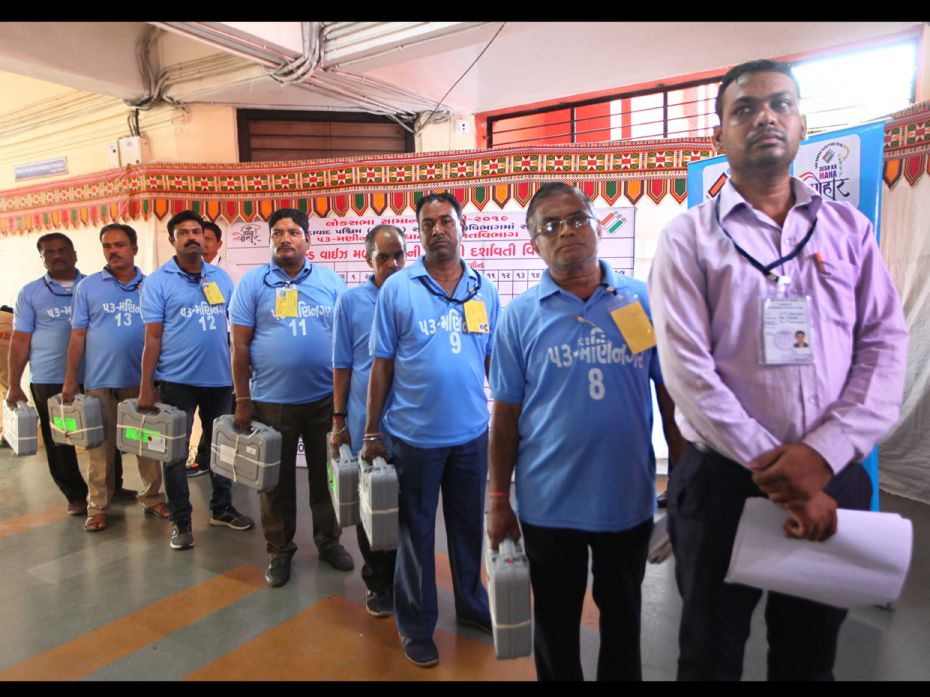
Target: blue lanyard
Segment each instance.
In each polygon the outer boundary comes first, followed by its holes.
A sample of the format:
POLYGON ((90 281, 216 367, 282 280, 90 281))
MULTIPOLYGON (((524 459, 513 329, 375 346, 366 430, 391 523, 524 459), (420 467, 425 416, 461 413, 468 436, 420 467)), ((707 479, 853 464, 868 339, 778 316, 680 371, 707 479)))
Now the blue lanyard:
POLYGON ((303 267, 308 269, 308 274, 301 276, 300 272, 298 275, 299 278, 292 279, 288 278, 287 280, 280 279, 273 284, 268 282, 268 277, 274 273, 274 268, 269 268, 265 273, 262 279, 264 285, 274 289, 282 287, 292 288, 301 283, 311 275, 313 270, 312 266, 307 267, 303 267))
POLYGON ((130 285, 123 285, 112 273, 107 265, 102 268, 109 273, 118 287, 125 292, 133 292, 141 286, 145 277, 140 273, 138 280, 133 283, 130 280, 130 285))
MULTIPOLYGON (((418 279, 427 291, 433 295, 442 299, 447 302, 463 305, 474 298, 480 289, 482 284, 481 275, 477 274, 477 285, 470 289, 465 298, 461 300, 449 296, 444 292, 439 292, 431 286, 425 276, 419 276, 418 279)), ((462 273, 468 273, 466 268, 462 273)))
POLYGON ((737 252, 742 256, 755 268, 769 280, 773 282, 778 282, 779 276, 771 271, 776 267, 795 258, 803 249, 810 239, 815 229, 817 221, 816 216, 813 220, 807 233, 794 249, 794 250, 787 255, 782 257, 767 265, 764 265, 752 256, 735 242, 731 236, 722 225, 720 218, 720 200, 719 196, 715 200, 715 213, 717 225, 733 244, 737 252))
POLYGON ((174 259, 180 273, 186 278, 194 284, 203 288, 204 282, 204 277, 202 271, 197 273, 190 273, 183 269, 177 262, 177 258, 175 255, 174 259))

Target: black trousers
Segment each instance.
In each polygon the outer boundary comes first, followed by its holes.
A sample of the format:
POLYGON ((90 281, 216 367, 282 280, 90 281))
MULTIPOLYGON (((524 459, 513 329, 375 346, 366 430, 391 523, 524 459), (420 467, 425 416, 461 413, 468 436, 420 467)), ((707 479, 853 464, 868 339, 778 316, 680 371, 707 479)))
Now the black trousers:
POLYGON ((396 550, 372 551, 362 523, 358 522, 356 526, 357 541, 364 561, 362 572, 362 578, 368 590, 379 595, 393 590, 394 572, 396 561, 396 550))
MULTIPOLYGON (((746 499, 765 495, 752 483, 750 470, 716 453, 701 451, 690 444, 677 464, 669 485, 669 532, 674 551, 676 580, 683 602, 679 639, 678 680, 740 680, 745 644, 749 634, 752 613, 762 594, 762 590, 724 582, 738 522, 746 499)), ((769 592, 765 612, 768 644, 767 671, 768 680, 832 680, 839 630, 847 611, 784 594, 769 592)), ((871 482, 861 463, 851 463, 824 488, 841 508, 867 510, 871 496, 871 482)))
POLYGON ((599 610, 600 647, 596 680, 622 680, 637 681, 642 679, 640 645, 641 588, 653 522, 649 519, 636 527, 620 532, 596 532, 535 526, 521 521, 525 550, 530 561, 530 573, 534 599, 534 655, 538 680, 583 681, 580 657, 580 626, 588 575, 588 547, 591 551, 593 581, 592 596, 599 610))
POLYGON ((286 404, 255 402, 255 420, 279 431, 282 435, 281 458, 279 480, 275 488, 260 494, 261 518, 263 532, 266 539, 266 550, 272 558, 285 555, 293 555, 298 549, 294 541, 297 523, 296 464, 298 441, 301 437, 304 443, 314 544, 320 552, 326 552, 339 543, 341 531, 327 487, 326 474, 327 453, 326 436, 331 427, 332 415, 332 394, 320 400, 304 404, 286 404))

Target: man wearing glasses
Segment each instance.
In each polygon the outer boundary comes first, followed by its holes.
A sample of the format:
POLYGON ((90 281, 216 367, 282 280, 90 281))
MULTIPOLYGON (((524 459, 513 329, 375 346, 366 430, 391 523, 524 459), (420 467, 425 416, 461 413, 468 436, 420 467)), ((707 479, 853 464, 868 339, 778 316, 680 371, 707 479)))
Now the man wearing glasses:
POLYGON ((497 549, 502 537, 524 538, 534 596, 534 654, 539 680, 583 680, 580 658, 579 631, 588 575, 588 552, 591 548, 594 600, 600 611, 601 644, 597 668, 597 680, 640 680, 640 595, 655 507, 655 459, 652 446, 652 382, 655 386, 672 460, 684 446, 673 421, 674 406, 664 388, 650 322, 645 283, 618 274, 596 255, 601 232, 590 201, 582 192, 561 182, 543 185, 530 202, 526 215, 534 249, 548 266, 539 283, 512 301, 503 313, 496 333, 489 380, 494 401, 491 429, 488 529, 491 549, 497 549), (510 502, 510 483, 513 470, 519 523, 510 502))
POLYGON ((394 611, 405 657, 423 668, 438 663, 438 651, 432 638, 438 615, 435 569, 435 518, 441 489, 458 621, 491 632, 487 594, 481 583, 482 513, 486 481, 488 409, 484 385, 499 308, 498 293, 492 282, 459 258, 464 220, 459 202, 448 193, 426 195, 416 204, 423 258, 387 279, 378 294, 370 346, 372 360, 362 458, 370 462, 377 456, 387 457, 385 442, 388 438, 400 483, 399 538, 394 584, 394 611), (386 399, 392 389, 392 401, 384 415, 385 433, 378 432, 386 399))
MULTIPOLYGON (((117 408, 120 401, 138 396, 141 361, 145 332, 141 318, 140 289, 145 275, 133 264, 137 251, 137 232, 128 225, 114 223, 103 227, 99 236, 106 264, 102 270, 87 277, 75 289, 71 320, 72 330, 67 356, 67 369, 62 392, 62 402, 70 404, 79 390, 78 377, 79 367, 86 355, 84 388, 86 394, 100 401, 105 441, 100 447, 81 451, 78 457, 85 465, 88 488, 88 516, 83 529, 88 532, 103 531, 107 526, 107 510, 115 489, 116 460, 121 457, 116 447, 117 408)), ((138 465, 144 488, 138 497, 147 514, 167 519, 170 514, 160 489, 162 480, 161 465, 157 461, 139 456, 138 465)))
MULTIPOLYGON (((65 374, 65 360, 71 329, 70 321, 74 286, 85 277, 76 267, 77 256, 72 242, 64 233, 54 232, 39 237, 37 247, 47 271, 44 276, 24 286, 17 297, 14 312, 13 333, 9 356, 10 386, 6 396, 7 405, 14 407, 18 401, 28 401, 20 385, 27 361, 30 366, 30 389, 38 416, 49 469, 53 479, 68 501, 67 514, 75 516, 84 515, 87 509, 87 486, 81 475, 74 448, 53 443, 46 400, 61 392, 65 374)), ((82 367, 78 380, 84 379, 82 367)))
MULTIPOLYGON (((755 61, 732 68, 723 78, 715 106, 721 125, 714 130, 714 145, 727 156, 731 176, 717 196, 671 221, 662 232, 650 276, 659 349, 683 434, 691 442, 671 478, 669 493, 669 532, 676 559, 676 580, 683 600, 678 668, 679 680, 740 680, 751 617, 763 591, 724 581, 740 515, 747 498, 765 496, 785 509, 785 536, 822 542, 835 534, 837 508, 868 509, 872 486, 860 461, 897 420, 903 390, 907 337, 900 301, 883 262, 869 221, 849 204, 829 201, 789 173, 806 129, 796 80, 786 63, 755 61)), ((847 611, 780 593, 768 593, 766 608, 769 680, 832 680, 838 633, 847 611)))
POLYGON ((330 268, 309 262, 306 256, 310 241, 308 216, 297 209, 278 209, 269 217, 272 257, 269 263, 248 271, 237 286, 230 312, 233 329, 233 373, 236 395, 235 421, 238 428, 249 428, 253 419, 282 433, 279 481, 275 488, 261 494, 261 520, 270 561, 265 577, 269 587, 283 586, 290 578, 292 559, 298 548, 294 542, 297 521, 296 461, 299 438, 304 440, 314 541, 321 559, 338 571, 351 571, 355 562, 339 541, 341 533, 326 483, 327 435, 333 415, 333 377, 332 366, 333 314, 337 299, 347 288, 343 280, 330 268))
MULTIPOLYGON (((203 220, 196 212, 185 210, 174 215, 167 223, 169 238, 177 254, 148 277, 142 289, 141 312, 145 330, 138 408, 149 409, 158 399, 187 413, 187 438, 189 442, 195 408, 199 409, 202 427, 208 442, 212 441, 213 420, 230 412, 232 390, 226 310, 234 288, 229 277, 222 269, 202 262, 203 220), (161 381, 156 392, 155 380, 161 381)), ((188 549, 194 545, 191 523, 192 507, 190 501, 185 457, 164 465, 164 481, 173 525, 170 547, 176 550, 188 549)), ((210 525, 244 531, 254 527, 254 521, 232 507, 232 480, 209 471, 212 487, 210 525)))

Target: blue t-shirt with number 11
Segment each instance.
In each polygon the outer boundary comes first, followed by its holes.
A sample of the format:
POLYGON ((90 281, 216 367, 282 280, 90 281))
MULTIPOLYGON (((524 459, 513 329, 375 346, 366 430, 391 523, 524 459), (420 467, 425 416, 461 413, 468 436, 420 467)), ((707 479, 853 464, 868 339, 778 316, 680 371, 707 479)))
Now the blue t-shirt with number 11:
POLYGON ((333 317, 337 299, 348 288, 342 279, 331 268, 305 261, 304 266, 294 279, 273 262, 248 271, 239 282, 230 309, 231 322, 235 325, 254 328, 249 352, 252 369, 251 396, 254 401, 284 404, 304 404, 320 400, 333 392, 332 349, 333 317), (287 293, 296 294, 287 302, 287 293))

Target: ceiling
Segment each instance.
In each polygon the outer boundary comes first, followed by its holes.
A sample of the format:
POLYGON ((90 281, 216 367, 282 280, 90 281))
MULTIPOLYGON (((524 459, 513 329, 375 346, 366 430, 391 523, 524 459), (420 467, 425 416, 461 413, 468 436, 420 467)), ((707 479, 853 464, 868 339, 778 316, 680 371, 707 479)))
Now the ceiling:
MULTIPOLYGON (((441 117, 450 113, 475 113, 717 70, 752 58, 796 55, 920 32, 921 22, 778 23, 444 22, 238 22, 113 22, 62 23, 0 22, 0 70, 144 106, 164 101, 177 104, 203 103, 274 109, 355 110, 387 114, 407 120, 434 109, 441 117)), ((0 108, 0 113, 29 103, 29 94, 11 95, 0 108)))

